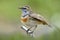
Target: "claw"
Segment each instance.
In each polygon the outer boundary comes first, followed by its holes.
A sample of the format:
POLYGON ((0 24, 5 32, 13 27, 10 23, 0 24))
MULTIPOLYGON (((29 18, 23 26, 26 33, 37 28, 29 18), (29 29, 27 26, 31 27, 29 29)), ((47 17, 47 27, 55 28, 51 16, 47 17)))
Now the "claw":
POLYGON ((32 32, 29 28, 26 32, 28 33, 26 34, 30 34, 32 32))
POLYGON ((33 37, 33 31, 29 31, 31 30, 27 31, 27 33, 29 36, 33 37))

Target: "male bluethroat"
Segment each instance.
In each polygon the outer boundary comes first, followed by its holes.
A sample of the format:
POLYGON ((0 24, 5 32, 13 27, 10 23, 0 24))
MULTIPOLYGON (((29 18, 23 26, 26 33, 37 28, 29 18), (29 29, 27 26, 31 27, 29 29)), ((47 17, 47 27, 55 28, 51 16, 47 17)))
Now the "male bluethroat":
POLYGON ((30 29, 31 31, 31 27, 32 29, 34 27, 33 31, 29 32, 32 33, 33 33, 35 29, 36 29, 38 25, 42 24, 43 25, 48 25, 50 27, 49 23, 46 21, 44 17, 39 14, 33 12, 29 6, 24 6, 20 8, 18 8, 22 10, 21 21, 22 24, 28 28, 26 31, 28 34, 30 29))

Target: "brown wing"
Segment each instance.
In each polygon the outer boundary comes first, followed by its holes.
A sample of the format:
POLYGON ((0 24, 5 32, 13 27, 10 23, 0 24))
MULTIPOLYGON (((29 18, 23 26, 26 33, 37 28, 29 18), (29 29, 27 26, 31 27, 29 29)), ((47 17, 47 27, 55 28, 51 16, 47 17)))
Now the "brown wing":
POLYGON ((36 20, 43 23, 45 26, 45 24, 48 25, 48 24, 44 17, 40 15, 35 13, 31 13, 30 16, 36 20))

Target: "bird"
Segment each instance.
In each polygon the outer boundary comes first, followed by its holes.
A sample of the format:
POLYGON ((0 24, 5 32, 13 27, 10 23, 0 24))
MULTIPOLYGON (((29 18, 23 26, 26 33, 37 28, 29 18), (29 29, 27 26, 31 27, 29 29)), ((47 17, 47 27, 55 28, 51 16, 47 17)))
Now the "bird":
POLYGON ((20 21, 22 21, 20 22, 29 29, 26 31, 28 35, 28 32, 30 34, 31 33, 35 32, 34 31, 35 29, 36 31, 37 26, 41 24, 44 25, 49 25, 47 26, 52 27, 50 25, 44 17, 44 16, 41 15, 32 11, 31 7, 27 5, 26 5, 22 7, 19 7, 19 10, 20 8, 22 12, 20 21), (30 29, 33 28, 34 27, 33 31, 30 32, 30 33, 29 32, 30 29))

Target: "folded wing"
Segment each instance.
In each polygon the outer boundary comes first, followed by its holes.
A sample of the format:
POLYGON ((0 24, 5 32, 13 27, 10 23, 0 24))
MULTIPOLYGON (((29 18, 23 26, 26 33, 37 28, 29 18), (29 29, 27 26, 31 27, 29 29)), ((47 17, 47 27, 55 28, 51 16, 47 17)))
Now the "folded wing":
POLYGON ((38 21, 43 23, 45 26, 45 24, 48 25, 48 24, 44 17, 38 14, 34 13, 30 14, 31 17, 38 21))

